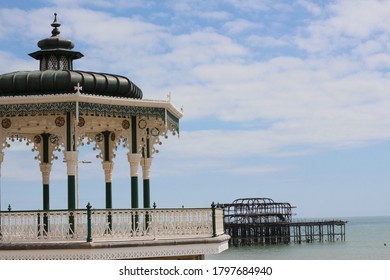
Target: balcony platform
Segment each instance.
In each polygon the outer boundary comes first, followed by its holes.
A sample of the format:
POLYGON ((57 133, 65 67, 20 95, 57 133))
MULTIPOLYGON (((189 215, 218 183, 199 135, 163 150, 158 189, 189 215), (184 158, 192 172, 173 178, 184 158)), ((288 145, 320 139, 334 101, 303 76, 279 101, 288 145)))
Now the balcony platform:
POLYGON ((0 259, 5 260, 80 260, 135 259, 203 259, 204 255, 217 254, 228 249, 228 241, 230 237, 224 234, 217 237, 201 238, 177 238, 173 239, 125 241, 104 241, 90 242, 74 241, 68 242, 64 241, 58 242, 29 242, 7 243, 0 244, 0 259))
POLYGON ((218 208, 206 209, 181 209, 94 209, 82 210, 20 211, 0 212, 0 260, 87 260, 130 259, 204 259, 204 255, 217 254, 227 249, 230 236, 224 234, 223 223, 223 210, 218 208))

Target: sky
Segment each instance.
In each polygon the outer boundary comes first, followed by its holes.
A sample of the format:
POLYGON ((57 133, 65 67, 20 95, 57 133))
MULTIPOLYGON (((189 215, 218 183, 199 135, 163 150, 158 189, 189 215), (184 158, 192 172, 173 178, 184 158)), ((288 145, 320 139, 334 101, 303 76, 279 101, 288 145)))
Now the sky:
MULTIPOLYGON (((179 137, 170 135, 159 148, 159 153, 154 155, 151 173, 151 201, 159 207, 209 207, 212 202, 229 203, 239 198, 270 198, 277 202, 289 202, 293 207, 297 218, 368 216, 390 215, 390 1, 372 0, 317 1, 299 0, 221 0, 195 1, 55 0, 17 1, 1 0, 0 5, 0 73, 38 69, 38 62, 26 55, 39 49, 36 42, 50 36, 53 14, 57 12, 62 37, 72 40, 76 50, 84 54, 83 58, 74 62, 74 69, 125 75, 143 90, 144 99, 166 100, 169 93, 176 108, 183 108, 184 116, 181 120, 179 137)), ((5 150, 5 158, 1 168, 1 209, 42 209, 42 190, 39 162, 33 160, 35 155, 24 143, 12 143, 11 148, 5 150)), ((83 209, 89 201, 96 208, 104 208, 104 172, 91 147, 80 148, 80 159, 91 160, 92 164, 80 164, 78 206, 83 209)), ((113 208, 130 208, 130 173, 125 150, 118 148, 113 178, 113 208)), ((63 209, 67 207, 66 172, 61 153, 54 163, 50 185, 50 208, 63 209)), ((142 182, 140 178, 140 203, 142 207, 142 182)))

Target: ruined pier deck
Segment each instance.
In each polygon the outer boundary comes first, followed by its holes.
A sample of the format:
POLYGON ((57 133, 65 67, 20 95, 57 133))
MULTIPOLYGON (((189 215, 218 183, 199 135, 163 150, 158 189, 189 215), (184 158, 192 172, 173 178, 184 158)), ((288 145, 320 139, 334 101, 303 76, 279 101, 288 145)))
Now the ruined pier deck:
POLYGON ((231 236, 230 245, 236 246, 257 244, 264 245, 279 244, 300 243, 345 241, 345 226, 348 221, 336 220, 292 220, 292 209, 295 208, 288 203, 278 203, 268 198, 246 198, 236 200, 230 204, 224 204, 225 211, 224 214, 224 220, 225 232, 231 236))

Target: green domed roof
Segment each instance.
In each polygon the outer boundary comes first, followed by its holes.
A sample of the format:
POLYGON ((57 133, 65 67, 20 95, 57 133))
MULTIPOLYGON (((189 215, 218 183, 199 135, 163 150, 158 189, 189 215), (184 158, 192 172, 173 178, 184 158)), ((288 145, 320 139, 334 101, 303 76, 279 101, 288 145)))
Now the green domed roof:
POLYGON ((84 93, 96 95, 122 97, 127 98, 142 99, 142 91, 126 77, 112 74, 89 72, 85 71, 63 70, 50 70, 40 71, 21 71, 0 75, 0 96, 44 95, 51 94, 74 93, 74 87, 78 82, 82 87, 84 93))

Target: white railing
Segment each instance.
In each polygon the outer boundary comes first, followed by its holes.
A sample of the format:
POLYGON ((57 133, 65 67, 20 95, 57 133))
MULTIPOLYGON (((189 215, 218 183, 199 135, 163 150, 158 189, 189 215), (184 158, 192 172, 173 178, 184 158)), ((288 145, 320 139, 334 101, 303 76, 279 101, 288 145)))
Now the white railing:
POLYGON ((71 211, 65 210, 37 211, 16 211, 0 212, 0 243, 13 242, 30 242, 63 241, 136 240, 183 238, 211 237, 223 234, 223 209, 189 209, 181 208, 179 209, 100 209, 78 210, 71 211))

